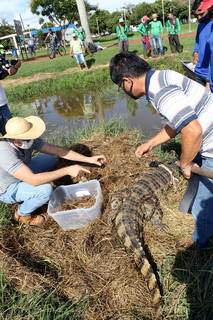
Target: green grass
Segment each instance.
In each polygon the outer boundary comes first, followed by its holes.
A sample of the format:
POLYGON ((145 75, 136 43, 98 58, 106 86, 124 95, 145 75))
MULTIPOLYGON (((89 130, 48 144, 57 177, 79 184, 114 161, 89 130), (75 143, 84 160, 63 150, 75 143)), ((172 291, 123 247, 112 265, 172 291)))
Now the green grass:
POLYGON ((1 203, 0 204, 0 228, 7 225, 10 222, 11 214, 10 210, 8 205, 1 203))
POLYGON ((116 136, 128 130, 127 124, 126 124, 125 120, 115 118, 117 119, 112 119, 106 122, 102 122, 98 124, 91 124, 87 126, 81 128, 71 133, 60 135, 62 136, 59 135, 53 138, 49 137, 47 142, 54 143, 60 145, 67 146, 67 147, 80 141, 84 139, 89 139, 93 134, 98 133, 105 134, 103 135, 110 136, 116 136))
POLYGON ((178 252, 176 256, 166 256, 164 260, 163 265, 160 271, 164 292, 164 319, 177 320, 213 320, 213 247, 207 250, 199 251, 191 246, 178 252))
POLYGON ((67 69, 75 66, 75 61, 68 55, 65 56, 61 57, 59 56, 58 55, 56 59, 49 59, 41 61, 39 61, 23 62, 21 67, 18 72, 13 78, 15 79, 24 77, 31 76, 38 73, 61 72, 67 69))
MULTIPOLYGON (((52 60, 48 59, 44 61, 35 61, 24 63, 18 72, 13 78, 16 79, 34 75, 40 73, 53 73, 57 72, 59 76, 60 73, 68 69, 76 66, 75 60, 68 55, 62 57, 57 56, 57 58, 52 60)), ((106 46, 116 44, 115 46, 106 49, 102 51, 98 52, 94 55, 94 65, 106 64, 109 63, 110 58, 118 52, 117 41, 114 36, 110 38, 111 40, 106 41, 100 44, 106 46)), ((138 43, 134 44, 130 44, 130 50, 137 50, 139 55, 143 53, 142 48, 140 42, 140 34, 136 33, 130 37, 130 41, 138 39, 138 43)), ((184 46, 184 52, 190 50, 191 52, 194 44, 194 38, 181 39, 184 46)), ((169 46, 167 38, 167 34, 165 32, 164 37, 164 43, 168 48, 168 52, 170 52, 169 46)), ((187 32, 187 26, 183 25, 183 33, 187 32)), ((87 56, 86 59, 87 61, 91 60, 91 56, 87 56)), ((196 24, 193 24, 193 28, 195 28, 196 24)), ((67 52, 69 52, 69 48, 67 48, 67 52)))
POLYGON ((73 302, 69 300, 65 297, 60 295, 53 288, 45 292, 37 292, 25 294, 20 292, 15 288, 13 284, 8 281, 2 273, 0 273, 0 320, 23 320, 21 319, 32 320, 83 320, 84 311, 87 303, 87 298, 83 299, 77 302, 73 302))
POLYGON ((51 78, 17 86, 8 88, 6 90, 8 99, 10 103, 13 102, 17 103, 21 101, 26 102, 32 100, 32 98, 40 97, 46 95, 51 95, 66 89, 71 89, 75 90, 80 89, 82 90, 87 89, 91 89, 100 88, 100 91, 106 85, 110 83, 110 81, 107 69, 101 69, 99 70, 94 70, 90 72, 82 73, 79 72, 72 75, 65 75, 62 77, 58 77, 55 79, 51 79, 51 78))
MULTIPOLYGON (((30 83, 6 88, 8 98, 10 103, 14 102, 17 103, 21 101, 29 101, 36 97, 41 97, 47 95, 51 95, 66 89, 84 90, 85 89, 94 89, 102 90, 111 83, 109 76, 108 68, 102 68, 94 70, 92 69, 88 72, 78 72, 61 76, 59 71, 55 79, 51 78, 33 82, 30 83)), ((180 60, 190 60, 194 41, 192 38, 183 38, 181 41, 184 46, 184 53, 174 56, 167 55, 157 59, 148 59, 149 63, 155 68, 162 69, 173 69, 180 72, 183 72, 180 60)), ((102 64, 107 64, 113 55, 115 55, 118 51, 117 47, 113 47, 100 52, 95 55, 95 63, 99 65, 102 64)), ((65 62, 68 57, 63 57, 59 59, 50 61, 52 67, 53 66, 57 71, 61 62, 65 62)), ((130 50, 136 50, 138 54, 142 54, 142 49, 140 43, 130 45, 130 50)), ((48 63, 43 60, 44 68, 48 67, 48 63)), ((164 42, 168 48, 168 42, 166 39, 164 42)), ((37 66, 32 64, 35 71, 37 66)))

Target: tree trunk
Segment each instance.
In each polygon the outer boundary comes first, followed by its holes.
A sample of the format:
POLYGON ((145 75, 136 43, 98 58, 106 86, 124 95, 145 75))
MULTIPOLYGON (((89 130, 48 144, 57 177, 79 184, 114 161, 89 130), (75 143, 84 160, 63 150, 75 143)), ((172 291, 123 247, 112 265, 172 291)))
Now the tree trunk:
POLYGON ((91 35, 88 21, 88 17, 87 14, 84 0, 76 0, 77 5, 80 18, 81 24, 81 25, 84 29, 86 34, 86 41, 89 42, 93 42, 91 35))

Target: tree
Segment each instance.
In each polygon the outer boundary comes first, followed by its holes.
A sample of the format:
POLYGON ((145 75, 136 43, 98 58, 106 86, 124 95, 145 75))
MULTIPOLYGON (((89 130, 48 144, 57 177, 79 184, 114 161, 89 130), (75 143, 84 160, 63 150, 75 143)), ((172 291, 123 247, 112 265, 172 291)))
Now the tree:
POLYGON ((8 23, 5 19, 2 19, 0 23, 0 37, 2 37, 10 34, 14 34, 15 32, 15 30, 13 26, 8 23))
POLYGON ((87 13, 86 8, 86 6, 84 0, 76 0, 78 11, 80 18, 81 24, 84 29, 86 34, 86 38, 87 42, 93 42, 91 35, 89 26, 87 13))
POLYGON ((67 19, 70 23, 70 21, 78 19, 79 15, 78 14, 76 1, 74 0, 31 0, 31 10, 33 14, 35 14, 47 17, 53 23, 59 25, 61 25, 64 20, 67 19))
POLYGON ((42 29, 46 28, 50 28, 54 26, 55 25, 51 22, 46 22, 42 24, 41 27, 42 29))
POLYGON ((116 28, 116 27, 118 24, 119 18, 122 17, 122 13, 118 11, 114 11, 116 12, 112 12, 108 21, 107 22, 107 27, 109 32, 115 32, 116 28))
POLYGON ((109 30, 108 22, 109 22, 111 15, 108 10, 98 10, 90 17, 89 22, 89 23, 92 33, 96 33, 99 31, 100 31, 100 33, 104 32, 109 30), (98 26, 97 28, 97 24, 98 22, 98 26), (98 29, 99 26, 99 30, 98 29))
POLYGON ((137 5, 133 8, 132 13, 129 17, 130 21, 130 23, 136 25, 140 23, 140 19, 145 15, 149 16, 150 17, 152 13, 156 12, 155 11, 154 6, 154 4, 150 4, 145 2, 142 3, 137 5))
MULTIPOLYGON (((154 3, 150 4, 151 3, 146 3, 144 2, 138 5, 136 5, 132 11, 132 14, 128 17, 130 17, 130 22, 133 24, 139 24, 142 16, 146 15, 149 17, 151 17, 153 13, 156 13, 161 21, 162 19, 162 0, 156 0, 154 3)), ((187 5, 183 4, 182 0, 175 1, 175 0, 172 1, 168 0, 164 0, 164 5, 165 17, 167 16, 169 12, 173 12, 176 15, 181 19, 187 19, 187 5)))

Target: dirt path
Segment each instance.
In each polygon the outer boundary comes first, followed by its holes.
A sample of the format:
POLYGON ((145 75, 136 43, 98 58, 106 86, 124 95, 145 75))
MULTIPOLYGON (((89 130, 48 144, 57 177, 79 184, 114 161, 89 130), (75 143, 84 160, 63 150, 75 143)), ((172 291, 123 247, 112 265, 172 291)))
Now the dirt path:
MULTIPOLYGON (((50 73, 47 72, 43 73, 38 73, 31 76, 15 79, 11 79, 3 80, 2 83, 4 87, 20 85, 42 80, 51 78, 55 78, 59 76, 59 72, 52 72, 50 73)), ((77 67, 73 67, 68 69, 67 69, 62 72, 60 72, 60 76, 72 74, 80 71, 77 67)), ((95 70, 108 67, 108 64, 99 64, 101 65, 92 66, 90 70, 95 70)), ((38 57, 38 59, 27 61, 24 63, 33 63, 39 60, 49 60, 49 58, 44 56, 40 56, 42 57, 38 57)), ((180 37, 183 38, 189 38, 196 35, 193 31, 192 33, 181 34, 180 37)), ((132 44, 135 44, 140 43, 140 39, 134 39, 129 41, 131 45, 132 44)), ((163 56, 171 56, 171 54, 170 54, 163 56)), ((114 44, 109 47, 114 46, 117 44, 114 44)), ((154 60, 158 59, 158 57, 157 58, 153 58, 154 60)), ((86 71, 85 71, 83 72, 88 72, 86 71)))
MULTIPOLYGON (((4 80, 3 79, 2 84, 4 87, 13 86, 25 84, 51 78, 57 78, 55 77, 59 76, 59 72, 54 72, 50 73, 38 73, 31 76, 15 79, 10 79, 4 80)), ((79 72, 79 70, 77 67, 73 67, 68 69, 67 69, 62 72, 60 72, 60 76, 67 75, 79 72)), ((84 72, 88 72, 90 70, 94 70, 108 67, 108 64, 99 64, 101 65, 94 66, 90 69, 88 71, 84 70, 84 72)))

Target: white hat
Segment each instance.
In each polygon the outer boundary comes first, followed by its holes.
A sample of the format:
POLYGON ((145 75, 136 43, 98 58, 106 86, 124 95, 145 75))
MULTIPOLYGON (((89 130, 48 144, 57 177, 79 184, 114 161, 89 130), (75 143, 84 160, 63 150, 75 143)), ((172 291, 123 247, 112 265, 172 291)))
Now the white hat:
POLYGON ((0 137, 0 139, 6 138, 11 139, 29 140, 38 138, 39 137, 43 134, 46 128, 44 121, 40 118, 36 116, 30 116, 25 118, 19 117, 14 117, 8 120, 5 127, 6 133, 5 135, 0 137))
POLYGON ((74 25, 79 25, 78 21, 74 21, 74 25))
POLYGON ((125 22, 124 21, 124 19, 123 18, 119 18, 119 23, 125 22))

